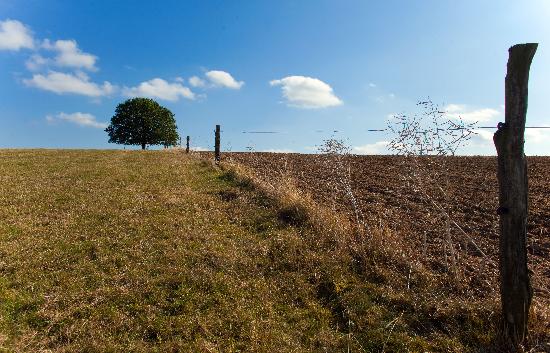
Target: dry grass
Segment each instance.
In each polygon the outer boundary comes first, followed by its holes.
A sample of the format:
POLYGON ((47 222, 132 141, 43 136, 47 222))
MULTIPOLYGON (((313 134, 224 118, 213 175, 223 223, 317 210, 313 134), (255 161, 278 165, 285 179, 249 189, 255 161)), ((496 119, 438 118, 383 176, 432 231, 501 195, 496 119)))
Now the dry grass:
POLYGON ((291 351, 338 350, 342 334, 331 326, 331 311, 320 303, 315 294, 314 285, 296 274, 286 254, 312 256, 302 249, 300 231, 277 221, 275 210, 253 191, 239 186, 208 165, 168 152, 60 151, 12 151, 0 151, 0 351, 34 352, 121 351, 127 352, 158 351, 291 351), (231 201, 221 195, 236 194, 231 201))
MULTIPOLYGON (((422 249, 408 242, 408 237, 387 226, 387 222, 381 222, 377 225, 369 224, 366 233, 361 225, 354 221, 340 233, 329 226, 333 223, 330 217, 319 217, 311 222, 320 235, 342 238, 344 253, 351 255, 351 268, 366 282, 374 285, 371 295, 377 298, 383 305, 392 310, 402 310, 392 327, 401 324, 404 331, 421 336, 443 351, 507 351, 499 346, 499 300, 497 291, 488 291, 484 283, 481 289, 472 278, 465 277, 463 269, 441 271, 426 263, 422 254, 422 249)), ((284 200, 293 194, 298 194, 300 199, 307 200, 306 209, 314 214, 322 213, 318 195, 308 195, 309 188, 299 184, 308 177, 289 171, 286 155, 279 155, 281 161, 277 169, 255 168, 264 162, 263 158, 243 164, 228 160, 231 165, 249 178, 260 180, 259 185, 266 184, 268 188, 278 190, 278 198, 284 200)), ((550 328, 549 311, 545 304, 544 298, 537 297, 532 308, 530 328, 529 352, 550 351, 550 328)), ((245 157, 252 160, 259 156, 250 154, 245 157)), ((364 317, 358 316, 353 319, 360 322, 364 317)), ((444 265, 442 257, 438 262, 444 265)), ((345 310, 354 310, 353 306, 345 310)), ((348 220, 356 220, 353 216, 348 220)), ((288 156, 291 161, 294 156, 288 156)))
POLYGON ((369 352, 482 351, 491 349, 495 333, 495 306, 488 303, 455 298, 456 282, 443 283, 420 265, 412 267, 399 251, 401 238, 384 226, 372 230, 368 243, 358 236, 351 223, 313 201, 289 180, 275 184, 255 178, 246 169, 222 164, 220 169, 207 162, 175 152, 0 150, 0 352, 274 352, 369 352))

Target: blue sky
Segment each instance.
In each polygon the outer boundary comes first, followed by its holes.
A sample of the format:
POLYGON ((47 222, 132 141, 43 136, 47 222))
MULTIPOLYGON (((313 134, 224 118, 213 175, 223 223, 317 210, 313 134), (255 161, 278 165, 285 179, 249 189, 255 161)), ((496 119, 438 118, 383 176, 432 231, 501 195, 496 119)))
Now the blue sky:
MULTIPOLYGON (((385 153, 384 143, 392 136, 365 130, 384 127, 388 114, 416 112, 415 102, 429 97, 453 114, 489 126, 503 120, 504 80, 509 45, 538 41, 539 47, 531 68, 528 125, 550 125, 549 97, 550 91, 550 0, 503 1, 327 1, 323 0, 299 1, 135 1, 1 0, 0 5, 0 147, 122 148, 108 143, 104 127, 109 121, 117 104, 131 96, 151 96, 175 113, 181 136, 190 135, 195 147, 210 148, 214 125, 222 124, 222 143, 225 149, 311 152, 336 129, 335 137, 345 139, 357 153, 385 153), (278 131, 278 134, 243 134, 242 131, 278 131)), ((549 130, 528 130, 526 152, 531 155, 550 154, 550 134, 549 130)), ((471 140, 464 154, 495 154, 489 130, 471 140)))

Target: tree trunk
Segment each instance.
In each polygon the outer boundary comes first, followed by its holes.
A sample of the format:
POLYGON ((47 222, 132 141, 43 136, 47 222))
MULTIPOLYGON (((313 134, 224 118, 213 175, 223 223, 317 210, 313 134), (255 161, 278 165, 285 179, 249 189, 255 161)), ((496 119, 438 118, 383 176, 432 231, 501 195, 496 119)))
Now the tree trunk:
POLYGON ((141 144, 142 150, 145 150, 146 146, 146 143, 143 143, 141 144))
POLYGON ((500 280, 500 289, 504 330, 504 334, 511 344, 517 348, 524 342, 527 335, 528 316, 532 297, 532 290, 528 270, 526 242, 526 232, 528 205, 528 188, 527 163, 524 153, 524 136, 528 98, 528 83, 530 66, 537 48, 537 44, 523 44, 510 47, 505 86, 505 123, 499 123, 498 129, 493 138, 498 156, 499 203, 498 213, 500 218, 500 248, 499 258, 500 280))

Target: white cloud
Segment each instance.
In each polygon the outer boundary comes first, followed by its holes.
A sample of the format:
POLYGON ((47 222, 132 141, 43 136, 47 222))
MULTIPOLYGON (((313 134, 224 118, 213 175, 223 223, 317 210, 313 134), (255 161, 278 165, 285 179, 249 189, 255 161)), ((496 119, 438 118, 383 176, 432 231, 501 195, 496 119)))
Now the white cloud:
POLYGON ((206 86, 206 82, 202 79, 196 76, 194 76, 189 79, 189 84, 193 87, 204 87, 206 86))
POLYGON ((17 51, 23 48, 27 48, 30 49, 34 48, 34 41, 31 30, 22 23, 16 20, 9 20, 0 21, 0 50, 10 50, 17 51))
POLYGON ((40 69, 48 63, 48 59, 38 54, 33 54, 25 63, 26 67, 31 71, 36 71, 40 69))
MULTIPOLYGON (((550 141, 550 129, 537 129, 529 128, 525 130, 525 137, 526 143, 537 144, 542 144, 542 143, 550 141)), ((543 124, 538 126, 549 126, 543 124)))
POLYGON ((290 149, 267 149, 260 152, 275 153, 294 153, 294 151, 290 149))
POLYGON ((485 108, 474 110, 470 110, 466 105, 454 104, 450 104, 445 107, 446 115, 452 118, 462 118, 466 122, 487 122, 493 120, 501 114, 499 111, 491 108, 485 108))
POLYGON ((81 72, 74 74, 70 74, 53 71, 49 71, 47 75, 37 74, 33 75, 32 79, 27 79, 23 81, 26 85, 53 92, 59 94, 63 94, 67 93, 84 95, 92 97, 98 97, 111 94, 115 91, 116 87, 109 82, 106 81, 101 85, 90 81, 88 76, 81 72))
POLYGON ((272 80, 270 83, 271 86, 282 86, 283 96, 287 101, 288 105, 301 108, 315 109, 341 105, 343 103, 338 97, 334 95, 332 87, 319 79, 315 78, 300 76, 289 76, 279 80, 272 80))
MULTIPOLYGON (((496 126, 495 129, 480 129, 474 130, 475 134, 465 148, 460 152, 469 155, 495 155, 496 153, 495 147, 493 141, 493 136, 496 131, 496 126)), ((548 141, 550 141, 550 129, 525 129, 525 153, 528 155, 545 155, 549 149, 548 141)))
MULTIPOLYGON (((548 151, 550 151, 550 129, 526 129, 525 134, 525 148, 526 154, 531 155, 548 155, 548 151)), ((536 124, 539 126, 547 126, 549 125, 544 125, 536 124)))
POLYGON ((211 151, 211 149, 204 147, 198 146, 194 146, 196 147, 190 147, 191 152, 192 151, 201 152, 207 151, 211 151))
POLYGON ((376 84, 371 82, 370 84, 369 82, 369 87, 374 88, 378 86, 376 84))
POLYGON ((55 64, 62 67, 68 67, 80 69, 86 69, 92 71, 97 71, 95 64, 98 58, 94 55, 83 52, 79 49, 76 41, 72 40, 58 40, 53 43, 46 39, 41 46, 45 49, 56 51, 57 54, 54 60, 55 64))
POLYGON ((373 143, 360 146, 356 146, 352 149, 356 154, 371 155, 382 154, 387 153, 387 147, 389 142, 387 141, 380 141, 373 143))
POLYGON ((216 70, 208 71, 205 75, 210 82, 214 87, 221 87, 233 89, 240 89, 244 85, 244 81, 236 81, 228 72, 216 70))
POLYGON ((482 141, 491 141, 492 143, 493 139, 494 131, 492 131, 481 129, 476 129, 472 131, 476 134, 472 136, 475 140, 482 141))
POLYGON ((106 123, 98 122, 94 116, 90 114, 86 113, 77 112, 68 114, 62 112, 54 116, 50 115, 46 116, 46 120, 50 123, 54 123, 62 121, 73 123, 85 127, 90 127, 95 128, 104 129, 109 125, 106 123))
POLYGON ((183 97, 191 100, 195 100, 195 95, 189 88, 184 86, 179 83, 171 83, 159 78, 154 78, 154 79, 140 83, 138 86, 124 89, 124 94, 130 97, 143 96, 171 101, 176 101, 183 97))
POLYGON ((183 83, 185 82, 184 78, 180 77, 177 77, 174 79, 176 82, 183 83))

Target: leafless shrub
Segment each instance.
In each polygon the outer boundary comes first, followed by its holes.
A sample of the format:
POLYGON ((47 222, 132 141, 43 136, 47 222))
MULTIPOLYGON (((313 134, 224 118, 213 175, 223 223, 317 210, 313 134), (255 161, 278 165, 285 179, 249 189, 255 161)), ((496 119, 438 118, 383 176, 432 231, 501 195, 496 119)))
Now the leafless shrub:
MULTIPOLYGON (((461 236, 466 238, 483 254, 479 248, 473 241, 452 218, 451 210, 445 208, 444 204, 449 204, 447 189, 452 181, 447 163, 447 157, 454 156, 459 148, 465 146, 474 133, 475 123, 466 123, 459 117, 455 119, 449 118, 444 110, 429 99, 416 104, 420 109, 420 113, 393 115, 387 122, 387 126, 393 137, 388 146, 393 153, 404 157, 405 168, 407 172, 403 174, 404 186, 418 194, 426 206, 428 214, 432 214, 433 225, 437 233, 441 234, 446 268, 456 271, 459 258, 458 250, 452 239, 452 229, 458 229, 461 236)), ((428 246, 424 240, 423 247, 428 246)), ((426 247, 422 251, 426 255, 426 247)))
POLYGON ((358 201, 353 191, 352 184, 351 167, 349 160, 351 157, 351 147, 343 140, 332 137, 325 140, 317 148, 319 153, 326 155, 328 158, 323 160, 325 169, 329 177, 327 181, 332 187, 335 192, 335 197, 340 192, 350 202, 358 229, 364 233, 368 228, 365 219, 358 201))
POLYGON ((473 134, 476 123, 465 123, 461 117, 453 120, 447 117, 447 113, 429 99, 416 103, 423 111, 419 114, 405 114, 393 115, 388 121, 388 129, 393 133, 394 137, 389 144, 390 150, 399 155, 408 156, 417 156, 430 155, 445 156, 454 155, 458 149, 466 144, 473 134))

